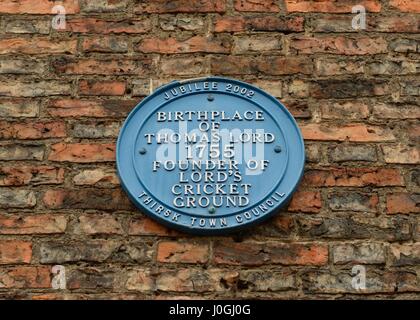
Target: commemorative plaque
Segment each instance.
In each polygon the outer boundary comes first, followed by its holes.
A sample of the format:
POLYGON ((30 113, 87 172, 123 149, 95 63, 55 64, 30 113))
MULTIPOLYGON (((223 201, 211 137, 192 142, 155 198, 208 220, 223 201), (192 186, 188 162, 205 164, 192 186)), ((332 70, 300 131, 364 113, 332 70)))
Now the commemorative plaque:
POLYGON ((294 118, 278 100, 257 87, 235 80, 217 77, 209 77, 173 82, 159 88, 135 107, 126 120, 120 132, 117 145, 117 170, 123 187, 133 202, 142 212, 165 225, 183 231, 199 234, 220 234, 251 226, 271 216, 289 201, 302 176, 305 160, 303 139, 294 118))

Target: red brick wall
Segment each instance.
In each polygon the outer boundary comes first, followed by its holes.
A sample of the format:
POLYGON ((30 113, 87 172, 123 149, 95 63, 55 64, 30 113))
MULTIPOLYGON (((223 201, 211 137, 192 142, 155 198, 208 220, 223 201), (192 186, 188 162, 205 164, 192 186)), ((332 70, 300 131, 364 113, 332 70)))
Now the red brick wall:
POLYGON ((420 291, 419 156, 419 67, 420 47, 419 34, 420 2, 416 0, 237 0, 111 1, 64 0, 67 13, 66 31, 51 29, 53 2, 45 0, 0 0, 0 298, 162 298, 173 297, 240 298, 342 298, 417 297, 420 291), (172 80, 206 75, 220 75, 241 79, 260 86, 283 101, 297 119, 306 141, 307 163, 304 178, 290 205, 270 221, 237 235, 211 238, 189 236, 168 230, 146 218, 132 206, 121 189, 115 173, 114 150, 119 128, 130 110, 155 86, 172 80), (352 287, 351 268, 359 263, 367 269, 367 289, 359 292, 352 287), (363 4, 367 11, 367 30, 352 30, 352 6, 363 4), (67 290, 57 290, 51 287, 53 265, 66 267, 67 290))

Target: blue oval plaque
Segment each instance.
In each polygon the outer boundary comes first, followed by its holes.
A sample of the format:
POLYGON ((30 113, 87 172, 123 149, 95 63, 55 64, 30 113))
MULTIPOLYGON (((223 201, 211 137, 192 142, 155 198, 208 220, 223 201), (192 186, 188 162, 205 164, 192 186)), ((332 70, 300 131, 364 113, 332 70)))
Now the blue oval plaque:
POLYGON ((168 226, 184 231, 200 234, 220 234, 250 226, 271 216, 290 199, 302 176, 305 160, 303 139, 294 118, 278 100, 260 89, 244 82, 220 77, 209 77, 171 83, 160 88, 137 105, 129 115, 120 132, 117 145, 117 169, 123 187, 136 206, 149 216, 168 226))

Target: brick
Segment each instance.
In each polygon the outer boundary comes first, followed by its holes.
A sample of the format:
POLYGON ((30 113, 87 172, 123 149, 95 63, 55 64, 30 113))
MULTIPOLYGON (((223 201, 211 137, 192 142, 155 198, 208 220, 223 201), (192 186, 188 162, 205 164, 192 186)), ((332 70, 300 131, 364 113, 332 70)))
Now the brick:
POLYGON ((234 37, 234 41, 232 51, 233 54, 241 54, 255 52, 271 52, 280 53, 282 49, 282 42, 280 37, 276 36, 241 36, 239 37, 234 37))
POLYGON ((350 124, 338 126, 332 125, 327 126, 325 125, 312 123, 312 124, 301 125, 300 128, 305 139, 309 140, 334 141, 370 142, 391 141, 395 140, 395 137, 389 129, 376 126, 369 126, 362 124, 350 124))
POLYGON ((38 80, 29 82, 25 81, 10 80, 8 81, 0 81, 0 95, 18 97, 33 97, 42 96, 65 95, 71 95, 71 85, 69 82, 65 82, 52 80, 38 80))
POLYGON ((65 123, 60 121, 36 122, 31 122, 27 121, 23 122, 18 122, 0 121, 0 139, 36 139, 57 138, 66 136, 66 132, 65 123))
POLYGON ((297 265, 323 265, 327 263, 328 259, 328 247, 322 244, 287 243, 244 243, 246 242, 239 243, 228 241, 218 241, 214 244, 213 253, 215 263, 219 264, 240 265, 244 266, 270 264, 297 265))
POLYGON ((283 102, 285 103, 288 110, 293 116, 294 117, 298 119, 308 119, 312 118, 312 111, 309 105, 306 101, 298 100, 284 100, 283 102))
POLYGON ((197 16, 199 17, 189 16, 162 16, 162 14, 159 18, 159 24, 160 28, 166 31, 173 31, 178 29, 181 30, 193 31, 202 30, 205 24, 203 17, 197 16))
POLYGON ((221 13, 225 12, 226 8, 226 0, 201 1, 203 0, 176 0, 169 2, 162 0, 146 0, 138 4, 135 8, 135 13, 139 14, 146 13, 205 13, 216 12, 221 13))
POLYGON ((0 169, 0 186, 18 186, 30 184, 34 185, 53 184, 60 184, 64 182, 64 169, 50 166, 2 166, 0 169))
POLYGON ((313 12, 336 13, 352 13, 352 7, 357 5, 361 5, 365 7, 366 11, 371 12, 381 12, 381 5, 380 1, 374 0, 353 0, 345 1, 327 0, 323 1, 309 0, 285 0, 286 8, 288 12, 313 12))
POLYGON ((353 264, 385 264, 386 258, 386 248, 384 244, 380 243, 370 243, 362 244, 358 243, 354 244, 350 243, 342 244, 334 245, 332 248, 333 264, 345 264, 349 263, 353 264))
POLYGON ((245 17, 241 16, 227 17, 226 16, 216 17, 214 23, 214 32, 232 32, 255 31, 264 31, 287 32, 302 32, 304 29, 304 17, 278 17, 270 15, 257 17, 245 17))
POLYGON ((268 292, 266 291, 275 292, 289 290, 295 290, 297 287, 297 283, 295 275, 291 272, 268 272, 256 270, 248 270, 246 271, 240 272, 239 280, 241 288, 245 288, 253 292, 268 292))
POLYGON ((52 116, 63 117, 90 117, 94 118, 113 117, 125 117, 135 107, 139 100, 124 100, 120 99, 116 100, 112 99, 108 100, 90 100, 68 99, 52 99, 48 105, 47 110, 48 114, 52 116))
POLYGON ((405 145, 401 144, 395 145, 382 145, 382 149, 384 156, 385 162, 390 163, 412 164, 416 164, 420 163, 420 153, 418 148, 405 145))
POLYGON ((305 174, 302 183, 303 185, 317 187, 333 187, 340 186, 353 187, 376 186, 403 186, 404 182, 403 178, 398 169, 378 168, 327 168, 320 170, 308 170, 305 174))
POLYGON ((4 215, 0 215, 0 234, 14 235, 35 234, 57 234, 64 233, 66 229, 67 225, 67 218, 63 215, 41 214, 36 215, 22 216, 23 217, 4 215))
POLYGON ((310 92, 310 85, 309 83, 299 79, 293 79, 288 85, 287 91, 290 96, 294 98, 305 98, 309 96, 310 92))
POLYGON ((410 175, 410 180, 415 186, 420 187, 420 169, 415 169, 417 170, 413 170, 410 175))
POLYGON ((325 239, 366 239, 386 241, 401 241, 411 239, 412 233, 412 226, 409 220, 403 217, 389 218, 384 218, 376 217, 372 218, 366 217, 363 213, 359 216, 352 213, 346 216, 324 218, 299 218, 297 221, 297 233, 300 239, 312 238, 315 237, 325 239))
POLYGON ((83 39, 82 46, 82 50, 85 52, 111 53, 124 53, 128 51, 128 45, 127 41, 123 38, 119 37, 111 37, 106 36, 98 38, 87 38, 83 39))
POLYGON ((405 95, 416 96, 420 96, 420 81, 418 81, 414 80, 414 81, 401 82, 400 84, 401 88, 401 94, 405 96, 405 95))
POLYGON ((194 36, 185 40, 178 40, 174 38, 168 38, 164 39, 160 38, 146 38, 142 40, 135 46, 135 50, 144 53, 193 53, 197 52, 214 53, 229 53, 231 45, 229 39, 225 37, 214 37, 194 36))
POLYGON ((332 102, 326 101, 321 104, 321 112, 322 118, 327 119, 348 119, 352 120, 357 119, 366 119, 369 115, 369 107, 367 103, 356 101, 332 102))
POLYGON ((393 193, 387 194, 386 199, 386 203, 387 213, 392 214, 402 213, 403 214, 416 213, 420 213, 420 195, 416 194, 404 193, 401 192, 397 193, 393 193))
POLYGON ((12 58, 14 59, 5 58, 0 61, 0 74, 41 74, 46 71, 48 67, 47 62, 38 60, 20 59, 12 58))
MULTIPOLYGON (((15 14, 51 14, 55 3, 48 0, 39 0, 36 4, 30 0, 21 0, 17 1, 13 0, 3 0, 0 9, 0 13, 15 14)), ((66 14, 72 14, 80 12, 79 4, 79 0, 63 0, 59 3, 66 8, 66 14)))
POLYGON ((312 74, 313 68, 312 62, 306 58, 294 57, 270 57, 266 56, 256 59, 253 57, 231 56, 211 57, 211 72, 215 74, 226 74, 230 75, 245 74, 251 74, 255 75, 259 73, 269 75, 277 75, 296 74, 300 73, 305 74, 312 74))
POLYGON ((51 161, 64 161, 84 163, 94 162, 98 162, 115 161, 115 144, 109 143, 93 144, 73 143, 75 144, 58 143, 51 146, 51 151, 48 158, 51 161))
POLYGON ((18 34, 49 34, 51 26, 50 20, 29 20, 27 19, 23 20, 17 19, 16 15, 11 19, 4 19, 5 23, 4 28, 5 33, 18 34))
POLYGON ((156 280, 156 289, 162 291, 187 292, 222 292, 228 289, 222 284, 231 285, 232 282, 236 281, 239 276, 238 272, 234 271, 215 269, 205 270, 188 268, 188 269, 169 270, 160 273, 156 280))
POLYGON ((132 290, 144 292, 151 291, 153 290, 155 286, 155 282, 153 277, 152 276, 150 271, 145 269, 138 269, 138 268, 134 270, 130 270, 127 274, 127 280, 125 284, 125 286, 128 290, 132 290))
POLYGON ((0 145, 0 160, 4 161, 23 160, 42 160, 44 157, 44 147, 36 145, 22 145, 11 144, 7 145, 0 145))
POLYGON ((99 18, 78 18, 68 19, 66 22, 66 28, 62 31, 70 31, 76 33, 81 33, 118 34, 122 33, 131 34, 143 34, 149 32, 151 29, 152 23, 150 19, 145 17, 139 20, 129 19, 109 20, 111 19, 103 19, 99 18))
POLYGON ((42 200, 46 207, 52 209, 94 209, 107 211, 120 210, 132 210, 134 207, 123 191, 119 189, 103 189, 86 188, 78 190, 69 190, 63 189, 49 190, 44 193, 42 200))
POLYGON ((373 162, 377 161, 377 155, 375 146, 367 145, 356 145, 341 144, 329 147, 328 152, 329 158, 331 162, 336 162, 357 161, 364 161, 373 162))
POLYGON ((23 264, 21 263, 27 264, 31 262, 32 256, 32 246, 31 242, 18 240, 0 240, 0 264, 23 264))
POLYGON ((373 110, 372 112, 373 116, 379 119, 420 119, 420 109, 418 106, 406 104, 397 105, 381 103, 373 104, 373 110))
POLYGON ((319 145, 315 144, 309 144, 305 143, 305 153, 306 161, 310 162, 314 162, 316 163, 320 162, 322 155, 322 151, 319 145))
POLYGON ((92 58, 82 58, 78 59, 72 58, 62 57, 52 61, 52 67, 55 72, 59 74, 89 74, 112 75, 135 74, 141 74, 143 75, 148 74, 153 63, 151 58, 145 58, 137 60, 118 59, 96 60, 92 58))
POLYGON ((121 128, 121 124, 118 122, 106 122, 104 123, 101 122, 97 123, 75 123, 72 128, 72 134, 74 137, 85 138, 116 138, 121 128))
POLYGON ((16 190, 6 189, 2 188, 2 192, 0 194, 0 208, 31 208, 35 206, 37 201, 36 200, 35 193, 32 191, 22 189, 16 190))
POLYGON ((170 229, 155 221, 150 218, 146 217, 136 217, 129 220, 128 235, 136 235, 157 236, 179 236, 180 233, 172 229, 170 229))
POLYGON ((339 59, 323 58, 319 58, 321 59, 316 60, 316 72, 321 76, 326 76, 348 74, 357 74, 364 73, 364 66, 365 62, 361 60, 339 59))
POLYGON ((26 117, 36 117, 39 113, 39 104, 35 101, 31 99, 9 98, 0 98, 0 117, 4 118, 11 117, 17 118, 26 117))
POLYGON ((252 84, 258 87, 267 92, 275 97, 282 97, 282 81, 278 80, 267 80, 260 79, 252 81, 252 84))
POLYGON ((77 175, 74 176, 73 181, 74 185, 90 185, 101 186, 110 184, 111 185, 119 185, 119 180, 114 169, 106 168, 97 168, 95 169, 88 169, 80 171, 77 175))
POLYGON ((2 288, 11 289, 28 289, 32 288, 36 289, 47 288, 51 288, 51 280, 50 267, 44 267, 22 266, 16 266, 12 268, 0 268, 0 283, 2 284, 2 288))
POLYGON ((393 51, 401 53, 408 53, 412 52, 413 53, 418 52, 418 47, 419 41, 414 39, 409 39, 399 38, 390 41, 389 48, 393 51))
POLYGON ((368 194, 353 192, 348 192, 346 193, 334 193, 329 195, 329 206, 331 210, 336 211, 349 211, 372 212, 376 212, 379 199, 377 194, 368 194))
POLYGON ((387 51, 387 42, 382 38, 378 37, 374 38, 362 37, 357 38, 340 36, 332 37, 317 37, 319 38, 304 36, 297 36, 290 39, 290 48, 298 51, 298 53, 305 54, 324 53, 346 55, 370 55, 384 53, 387 51))
POLYGON ((299 191, 294 194, 290 203, 288 207, 288 211, 295 212, 302 212, 315 213, 319 212, 322 206, 321 196, 320 192, 314 191, 299 191))
POLYGON ((371 62, 366 64, 366 70, 369 74, 378 75, 388 74, 389 75, 394 75, 401 74, 401 75, 417 73, 417 71, 420 67, 420 63, 415 61, 392 60, 394 61, 377 61, 371 62))
POLYGON ((87 235, 108 234, 110 235, 115 234, 124 234, 123 228, 121 222, 116 218, 110 215, 100 214, 86 214, 78 218, 78 224, 77 228, 83 233, 87 235))
POLYGON ((117 96, 124 95, 126 88, 126 84, 124 81, 104 80, 100 81, 94 80, 80 80, 78 86, 79 93, 82 95, 110 96, 117 96))
POLYGON ((235 10, 239 11, 250 12, 279 12, 280 10, 279 6, 275 0, 256 1, 250 0, 235 0, 234 5, 235 10))
POLYGON ((162 241, 158 243, 157 252, 157 256, 156 258, 158 262, 171 263, 205 263, 208 261, 209 247, 206 243, 198 243, 167 241, 162 241))
POLYGON ((88 0, 81 0, 83 4, 82 7, 82 11, 84 12, 93 13, 99 12, 97 13, 119 12, 123 11, 127 8, 128 4, 128 0, 121 0, 117 1, 111 0, 98 0, 93 2, 88 0))
POLYGON ((391 93, 387 82, 382 80, 367 80, 363 79, 339 80, 332 80, 328 79, 326 80, 320 80, 311 83, 311 96, 318 99, 329 99, 334 98, 338 99, 345 98, 354 98, 378 96, 382 96, 391 93))
POLYGON ((82 268, 84 269, 71 270, 66 276, 66 288, 71 290, 72 289, 112 289, 114 285, 115 279, 114 273, 104 270, 100 270, 96 268, 82 268))
POLYGON ((420 7, 419 3, 415 0, 390 0, 389 5, 394 8, 397 9, 402 12, 416 13, 420 13, 420 7))
POLYGON ((414 243, 406 244, 391 244, 389 252, 390 252, 391 262, 393 266, 418 266, 420 262, 420 245, 419 241, 414 243))
MULTIPOLYGON (((161 64, 161 69, 163 74, 172 75, 196 75, 205 72, 207 63, 206 60, 200 57, 172 57, 168 58, 162 57, 161 64)), ((146 92, 142 91, 141 94, 138 93, 133 90, 133 94, 138 95, 146 95, 146 92)), ((147 82, 150 83, 150 81, 147 82)))
POLYGON ((48 54, 63 53, 72 54, 76 53, 77 47, 77 40, 51 40, 48 38, 38 37, 37 39, 36 37, 28 39, 24 38, 12 38, 4 39, 0 40, 0 54, 10 54, 14 53, 23 54, 38 54, 41 52, 44 54, 48 54))
POLYGON ((315 293, 328 293, 332 294, 345 293, 360 294, 377 293, 413 292, 417 290, 418 282, 416 274, 411 272, 397 271, 382 272, 368 269, 366 276, 366 289, 355 289, 352 283, 353 276, 351 268, 350 270, 334 271, 312 271, 306 272, 302 275, 303 287, 305 291, 310 294, 315 293))

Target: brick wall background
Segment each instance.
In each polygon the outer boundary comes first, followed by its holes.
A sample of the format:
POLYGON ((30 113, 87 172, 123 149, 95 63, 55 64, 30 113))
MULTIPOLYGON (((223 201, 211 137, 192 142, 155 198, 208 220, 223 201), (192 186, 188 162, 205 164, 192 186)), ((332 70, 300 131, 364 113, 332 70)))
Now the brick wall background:
POLYGON ((57 298, 239 298, 419 298, 420 286, 419 102, 420 4, 417 0, 182 0, 166 1, 66 0, 59 2, 44 0, 0 0, 0 298, 52 299, 57 298), (307 153, 306 173, 299 189, 288 208, 266 223, 234 236, 216 237, 195 237, 168 230, 145 217, 132 206, 121 189, 115 173, 114 150, 119 128, 130 110, 156 86, 173 80, 207 75, 218 75, 241 79, 261 87, 281 99, 297 119, 306 141, 307 153), (367 289, 360 292, 352 288, 351 269, 359 263, 367 269, 367 289), (352 7, 357 4, 365 5, 367 12, 367 30, 352 30, 352 7), (66 30, 51 29, 53 4, 64 4, 67 14, 66 30), (67 290, 51 289, 53 265, 62 265, 66 267, 67 290))

